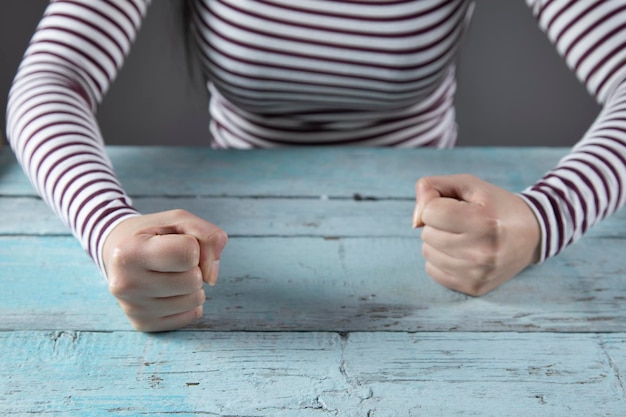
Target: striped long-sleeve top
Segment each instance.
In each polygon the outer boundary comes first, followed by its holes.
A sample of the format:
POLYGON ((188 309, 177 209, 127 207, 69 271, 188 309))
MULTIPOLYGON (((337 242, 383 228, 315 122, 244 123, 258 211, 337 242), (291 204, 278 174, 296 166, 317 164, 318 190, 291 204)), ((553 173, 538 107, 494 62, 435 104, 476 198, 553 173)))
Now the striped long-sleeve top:
MULTIPOLYGON (((304 145, 432 146, 443 148, 454 146, 456 135, 453 101, 455 57, 474 5, 470 0, 387 0, 378 2, 350 0, 193 0, 189 22, 210 92, 211 141, 218 148, 244 148, 304 145)), ((102 244, 112 228, 127 217, 139 215, 118 182, 108 159, 94 113, 124 61, 149 6, 149 0, 59 0, 50 2, 20 65, 8 98, 7 135, 19 161, 41 196, 65 222, 102 269, 102 244)), ((626 171, 626 4, 622 1, 526 0, 542 29, 586 88, 604 108, 579 143, 544 177, 520 194, 536 214, 542 230, 541 260, 557 254, 593 225, 625 204, 626 171)))

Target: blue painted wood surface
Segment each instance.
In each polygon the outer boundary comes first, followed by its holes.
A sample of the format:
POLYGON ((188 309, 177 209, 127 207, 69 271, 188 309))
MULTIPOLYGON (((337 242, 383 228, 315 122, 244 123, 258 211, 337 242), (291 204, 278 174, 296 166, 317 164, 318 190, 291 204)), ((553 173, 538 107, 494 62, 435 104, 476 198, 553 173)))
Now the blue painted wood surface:
MULTIPOLYGON (((347 148, 326 148, 284 149, 245 151, 212 151, 199 148, 169 147, 110 147, 109 153, 119 177, 128 193, 134 196, 207 196, 308 197, 317 198, 321 196, 352 198, 355 193, 365 196, 414 199, 414 182, 423 175, 439 175, 465 172, 474 174, 513 191, 517 191, 530 185, 565 156, 567 150, 560 148, 460 148, 443 151, 432 149, 347 148)), ((35 195, 32 189, 9 151, 5 150, 0 155, 0 195, 35 195)))
POLYGON ((409 227, 415 180, 424 175, 469 172, 513 191, 521 190, 549 169, 566 151, 562 149, 457 149, 449 151, 384 149, 289 149, 270 151, 228 152, 197 148, 113 148, 108 149, 121 179, 142 212, 183 207, 220 225, 232 236, 223 257, 219 285, 208 289, 204 317, 183 331, 154 335, 133 332, 94 266, 64 226, 37 197, 7 148, 0 153, 0 416, 64 415, 367 416, 626 416, 626 216, 623 211, 598 226, 560 256, 528 270, 499 289, 478 299, 446 290, 431 281, 423 271, 419 233, 409 227))
MULTIPOLYGON (((418 238, 344 238, 300 237, 236 238, 231 239, 224 253, 218 286, 208 288, 204 317, 191 327, 198 330, 212 330, 425 331, 489 331, 626 332, 626 280, 621 266, 624 247, 615 244, 615 239, 595 239, 596 249, 591 252, 582 242, 546 264, 532 268, 497 290, 479 298, 468 297, 448 290, 434 283, 424 274, 418 238)), ((130 330, 126 319, 109 294, 104 281, 72 237, 0 237, 0 268, 2 275, 0 297, 0 330, 66 329, 99 331, 130 330)))
POLYGON ((626 362, 625 334, 487 333, 351 333, 347 335, 332 333, 297 332, 265 333, 261 332, 233 333, 180 332, 161 335, 148 335, 130 332, 29 332, 0 332, 0 345, 7 354, 0 369, 0 406, 6 415, 123 416, 151 415, 218 416, 462 416, 489 417, 514 416, 621 416, 626 406, 623 379, 618 367, 626 362))

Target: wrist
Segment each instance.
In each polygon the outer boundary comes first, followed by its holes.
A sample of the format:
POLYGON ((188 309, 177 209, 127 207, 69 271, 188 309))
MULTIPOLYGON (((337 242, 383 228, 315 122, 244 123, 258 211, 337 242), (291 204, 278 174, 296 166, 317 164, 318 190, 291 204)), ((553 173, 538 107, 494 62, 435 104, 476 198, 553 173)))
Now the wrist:
POLYGON ((532 216, 526 216, 526 221, 529 231, 529 239, 533 242, 534 246, 531 257, 531 261, 528 265, 539 264, 546 260, 545 255, 544 257, 546 244, 545 238, 546 234, 544 221, 542 221, 542 217, 535 204, 533 199, 522 193, 517 194, 525 204, 529 212, 532 216))
POLYGON ((114 231, 119 230, 127 220, 141 216, 141 214, 135 211, 117 217, 112 221, 108 223, 102 231, 100 242, 97 253, 97 258, 95 260, 100 271, 104 278, 107 279, 106 263, 105 261, 108 257, 112 249, 116 245, 115 240, 115 235, 114 231))

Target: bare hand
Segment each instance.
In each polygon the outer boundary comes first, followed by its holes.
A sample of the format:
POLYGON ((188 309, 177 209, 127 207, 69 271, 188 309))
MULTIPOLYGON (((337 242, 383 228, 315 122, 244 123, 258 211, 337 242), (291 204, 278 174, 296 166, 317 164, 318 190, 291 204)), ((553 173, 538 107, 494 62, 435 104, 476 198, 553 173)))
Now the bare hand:
POLYGON ((104 244, 103 257, 110 290, 136 329, 147 332, 174 330, 182 327, 202 316, 206 297, 203 287, 203 281, 211 285, 216 283, 219 270, 219 260, 223 249, 227 242, 227 235, 218 227, 183 210, 174 210, 130 218, 117 225, 110 234, 104 244))
POLYGON ((422 227, 422 253, 426 260, 426 271, 433 279, 446 287, 467 294, 477 296, 487 293, 512 278, 529 265, 539 260, 540 228, 535 216, 523 199, 516 195, 470 175, 453 175, 449 176, 426 177, 419 180, 416 185, 417 202, 413 219, 413 227, 422 227))

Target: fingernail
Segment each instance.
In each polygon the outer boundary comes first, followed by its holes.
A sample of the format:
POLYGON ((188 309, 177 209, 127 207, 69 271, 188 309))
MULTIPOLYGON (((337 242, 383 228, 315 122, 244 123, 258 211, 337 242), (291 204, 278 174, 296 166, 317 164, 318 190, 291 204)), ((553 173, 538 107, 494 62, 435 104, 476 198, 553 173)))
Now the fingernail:
POLYGON ((412 228, 415 229, 419 227, 419 209, 417 204, 416 204, 413 212, 412 223, 412 228))
POLYGON ((211 268, 209 280, 209 285, 211 286, 215 286, 218 277, 219 269, 219 260, 215 260, 217 261, 213 261, 211 268))

